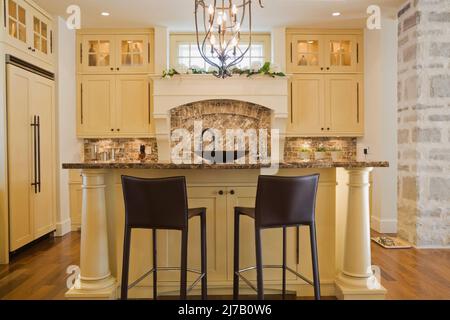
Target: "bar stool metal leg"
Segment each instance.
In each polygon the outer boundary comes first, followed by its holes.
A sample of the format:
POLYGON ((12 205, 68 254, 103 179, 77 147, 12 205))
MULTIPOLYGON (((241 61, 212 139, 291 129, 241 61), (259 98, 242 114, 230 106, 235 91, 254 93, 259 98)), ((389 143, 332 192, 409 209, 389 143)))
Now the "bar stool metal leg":
POLYGON ((310 225, 310 236, 311 248, 312 260, 313 274, 314 292, 315 298, 316 300, 320 300, 320 286, 319 273, 318 258, 317 249, 316 228, 314 223, 310 225))
POLYGON ((282 299, 285 300, 286 294, 286 269, 287 265, 286 248, 287 241, 286 240, 286 227, 283 227, 283 251, 282 274, 282 299))
POLYGON ((121 293, 121 299, 123 300, 127 300, 128 296, 128 287, 129 267, 130 247, 131 231, 130 227, 125 229, 124 238, 124 248, 123 259, 122 272, 121 293))
POLYGON ((152 234, 153 242, 153 299, 156 300, 157 300, 157 230, 155 229, 153 229, 153 236, 152 234))
POLYGON ((239 244, 240 222, 240 214, 235 208, 234 227, 234 258, 233 279, 233 300, 238 300, 239 296, 239 274, 238 276, 239 268, 239 244))
POLYGON ((181 267, 180 294, 180 299, 182 300, 186 300, 187 298, 187 262, 188 254, 187 250, 188 240, 188 233, 187 229, 183 229, 185 230, 182 230, 182 242, 181 247, 182 245, 181 254, 181 267))
POLYGON ((255 241, 256 251, 257 283, 257 294, 258 300, 264 300, 264 291, 263 272, 262 251, 261 231, 259 228, 255 228, 255 241))
POLYGON ((201 284, 202 288, 201 287, 202 294, 202 300, 206 300, 207 298, 207 252, 206 225, 206 211, 203 211, 200 218, 201 220, 201 264, 202 282, 201 284))

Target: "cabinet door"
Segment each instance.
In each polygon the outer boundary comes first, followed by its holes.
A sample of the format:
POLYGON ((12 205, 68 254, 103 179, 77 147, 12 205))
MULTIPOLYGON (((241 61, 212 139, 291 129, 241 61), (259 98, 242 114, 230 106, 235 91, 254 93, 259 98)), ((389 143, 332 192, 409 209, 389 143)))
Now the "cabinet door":
POLYGON ((9 223, 10 251, 13 251, 34 240, 34 228, 33 205, 31 197, 31 193, 35 191, 31 184, 35 181, 34 160, 34 141, 33 130, 30 125, 33 120, 30 116, 30 112, 29 108, 31 101, 32 79, 29 72, 14 66, 9 65, 7 70, 8 76, 7 86, 8 143, 10 150, 8 154, 9 200, 9 223), (17 90, 20 90, 20 94, 17 94, 17 90))
POLYGON ((324 70, 323 51, 324 53, 324 38, 320 35, 294 35, 291 39, 289 50, 289 61, 290 71, 298 73, 305 72, 319 72, 324 70))
POLYGON ((143 137, 147 136, 151 133, 150 129, 151 125, 151 98, 150 94, 151 90, 151 83, 150 83, 147 75, 118 75, 116 78, 116 88, 117 96, 116 101, 115 124, 116 135, 126 136, 143 137))
POLYGON ((146 35, 126 35, 122 36, 116 36, 116 52, 117 60, 116 71, 127 73, 134 72, 149 72, 150 58, 151 60, 150 51, 150 46, 149 37, 146 35))
POLYGON ((26 48, 29 41, 28 29, 30 28, 30 23, 29 14, 30 8, 27 4, 20 0, 3 0, 3 3, 5 12, 4 13, 5 23, 9 37, 9 42, 13 45, 20 48, 26 48))
POLYGON ((302 75, 293 77, 291 84, 291 105, 290 116, 289 133, 301 135, 320 135, 324 134, 324 125, 325 115, 324 104, 325 100, 324 95, 324 76, 320 75, 302 75))
POLYGON ((79 84, 78 115, 78 135, 83 137, 90 136, 94 137, 105 136, 111 136, 114 132, 113 121, 113 114, 115 106, 115 75, 86 75, 81 77, 81 80, 79 84))
POLYGON ((342 35, 337 35, 333 36, 327 36, 325 42, 325 61, 327 70, 331 72, 354 72, 358 71, 359 57, 359 48, 358 37, 353 35, 344 36, 342 35))
MULTIPOLYGON (((233 250, 234 228, 230 227, 234 225, 234 208, 238 206, 241 207, 254 207, 256 198, 256 187, 240 187, 236 188, 228 188, 227 205, 229 231, 228 232, 228 266, 229 270, 228 275, 228 280, 233 280, 233 250)), ((240 225, 240 269, 256 265, 254 219, 245 216, 241 216, 240 225)), ((282 229, 267 229, 262 231, 262 239, 263 265, 282 265, 282 229)), ((293 268, 296 264, 296 250, 297 250, 295 234, 293 229, 289 229, 287 236, 287 264, 293 268)), ((281 281, 281 271, 276 269, 266 269, 264 272, 264 281, 281 281)), ((246 279, 256 281, 256 271, 250 271, 245 274, 246 279)), ((288 272, 287 279, 294 280, 297 278, 288 272)))
POLYGON ((39 150, 38 159, 38 165, 40 181, 40 187, 37 193, 32 193, 34 209, 34 240, 46 234, 55 230, 55 178, 54 174, 55 170, 55 153, 54 110, 55 103, 54 98, 54 81, 35 75, 33 75, 32 92, 32 102, 29 114, 39 116, 38 139, 39 150))
POLYGON ((34 54, 40 58, 51 62, 51 58, 53 49, 53 34, 51 22, 43 16, 37 13, 33 13, 31 16, 32 22, 32 29, 30 26, 30 38, 33 44, 34 54))
POLYGON ((104 35, 94 35, 90 36, 83 36, 81 47, 81 61, 80 59, 81 69, 83 72, 108 73, 115 71, 116 64, 115 49, 115 41, 114 36, 104 35))
POLYGON ((326 75, 326 85, 325 92, 326 100, 327 126, 332 134, 339 135, 349 135, 358 136, 364 134, 364 121, 363 94, 364 90, 363 85, 363 75, 346 75, 326 75))

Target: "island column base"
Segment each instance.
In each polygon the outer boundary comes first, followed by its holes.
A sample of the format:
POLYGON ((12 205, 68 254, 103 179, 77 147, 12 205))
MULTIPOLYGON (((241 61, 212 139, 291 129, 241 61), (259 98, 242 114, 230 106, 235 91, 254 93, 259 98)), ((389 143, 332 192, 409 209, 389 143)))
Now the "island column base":
POLYGON ((65 297, 71 300, 112 300, 117 299, 117 283, 114 277, 111 276, 102 280, 90 281, 82 280, 78 281, 73 287, 66 292, 65 297))
POLYGON ((386 296, 387 291, 384 287, 379 284, 379 280, 374 276, 366 278, 359 278, 351 277, 342 273, 339 274, 335 283, 336 287, 336 297, 340 300, 384 300, 386 296))

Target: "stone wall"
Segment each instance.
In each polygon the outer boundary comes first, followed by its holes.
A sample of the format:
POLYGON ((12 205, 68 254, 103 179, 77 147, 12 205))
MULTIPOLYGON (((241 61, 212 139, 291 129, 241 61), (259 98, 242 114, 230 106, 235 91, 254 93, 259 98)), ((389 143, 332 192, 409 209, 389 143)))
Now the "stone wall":
POLYGON ((398 180, 399 196, 398 209, 399 235, 420 247, 433 246, 450 246, 450 240, 450 0, 410 0, 404 5, 399 13, 398 92, 398 139, 399 151, 398 180))

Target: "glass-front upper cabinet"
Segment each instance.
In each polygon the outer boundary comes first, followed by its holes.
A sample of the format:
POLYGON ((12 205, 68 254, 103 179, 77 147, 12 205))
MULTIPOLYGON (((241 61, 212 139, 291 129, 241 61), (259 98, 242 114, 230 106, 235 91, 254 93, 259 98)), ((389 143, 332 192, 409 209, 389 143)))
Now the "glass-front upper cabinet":
POLYGON ((87 36, 83 38, 82 46, 80 52, 80 62, 83 67, 83 71, 90 72, 90 71, 103 72, 110 72, 115 70, 114 51, 114 36, 87 36))
POLYGON ((3 3, 7 3, 6 14, 5 13, 6 19, 6 23, 8 30, 9 36, 22 42, 25 44, 27 43, 27 10, 23 4, 12 0, 8 0, 3 3))
POLYGON ((339 35, 335 36, 326 36, 326 66, 330 71, 339 72, 350 72, 357 71, 358 66, 359 62, 360 52, 360 45, 358 42, 358 36, 344 36, 339 35))
POLYGON ((148 71, 148 67, 151 63, 150 46, 149 37, 145 35, 121 35, 116 37, 117 49, 117 57, 118 59, 116 69, 117 71, 128 72, 137 72, 141 71, 144 72, 148 71))
POLYGON ((363 71, 363 40, 362 31, 358 30, 349 30, 355 33, 341 34, 339 30, 298 30, 289 30, 287 34, 287 71, 291 73, 351 73, 363 71))
POLYGON ((322 36, 318 35, 297 35, 292 37, 292 40, 290 44, 289 53, 290 57, 289 58, 292 70, 292 71, 297 72, 319 72, 324 70, 323 52, 324 40, 322 36))
POLYGON ((53 63, 52 59, 53 43, 52 21, 42 12, 29 3, 23 0, 3 0, 3 5, 5 24, 7 35, 6 41, 11 45, 34 56, 46 61, 51 64, 53 63))
POLYGON ((147 73, 151 72, 152 60, 150 36, 145 34, 125 35, 104 34, 100 35, 90 34, 81 34, 79 43, 80 47, 79 56, 79 70, 83 73, 147 73))

